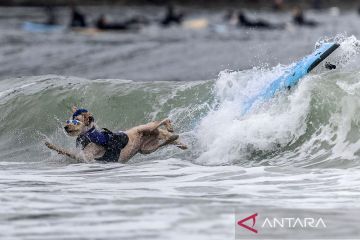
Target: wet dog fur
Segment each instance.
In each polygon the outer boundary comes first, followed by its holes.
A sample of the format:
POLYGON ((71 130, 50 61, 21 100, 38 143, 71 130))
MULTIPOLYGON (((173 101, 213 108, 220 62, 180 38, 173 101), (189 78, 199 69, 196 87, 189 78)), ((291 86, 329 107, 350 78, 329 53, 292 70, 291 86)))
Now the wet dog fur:
MULTIPOLYGON (((126 146, 121 151, 119 159, 119 162, 126 162, 131 158, 138 153, 145 154, 149 154, 154 152, 160 148, 169 145, 174 145, 182 150, 187 149, 186 145, 178 141, 179 136, 173 133, 173 128, 170 119, 162 119, 164 120, 147 123, 147 124, 134 127, 125 131, 128 136, 129 140, 126 146)), ((88 144, 82 151, 75 152, 75 153, 52 144, 45 141, 45 145, 49 148, 61 154, 80 161, 87 162, 95 161, 95 159, 103 156, 105 152, 105 147, 92 143, 88 144)), ((93 127, 97 128, 93 115, 89 112, 85 112, 75 117, 81 124, 75 125, 72 123, 66 124, 64 128, 66 132, 69 136, 76 137, 85 133, 93 127)), ((72 107, 73 114, 77 109, 76 107, 72 107)))

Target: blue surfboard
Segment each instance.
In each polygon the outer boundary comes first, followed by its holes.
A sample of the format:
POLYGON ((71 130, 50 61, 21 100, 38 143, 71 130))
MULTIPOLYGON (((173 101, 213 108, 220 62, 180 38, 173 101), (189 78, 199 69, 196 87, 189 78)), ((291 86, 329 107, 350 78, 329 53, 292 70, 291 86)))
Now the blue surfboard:
POLYGON ((24 22, 22 26, 22 29, 29 32, 40 33, 44 33, 57 32, 65 30, 65 26, 59 25, 52 25, 40 23, 30 22, 24 22))
POLYGON ((324 43, 311 54, 305 57, 286 70, 284 74, 278 78, 274 80, 271 84, 264 89, 257 95, 246 100, 243 106, 243 110, 242 115, 243 115, 250 111, 255 104, 260 103, 269 99, 275 96, 275 94, 284 89, 289 89, 294 86, 306 75, 326 58, 341 45, 337 43, 324 43))

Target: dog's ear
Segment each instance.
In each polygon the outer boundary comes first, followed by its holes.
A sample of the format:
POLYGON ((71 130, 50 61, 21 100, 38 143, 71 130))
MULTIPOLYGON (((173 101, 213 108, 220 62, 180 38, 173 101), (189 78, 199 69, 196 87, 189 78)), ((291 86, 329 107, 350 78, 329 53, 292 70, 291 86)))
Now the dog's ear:
POLYGON ((89 124, 90 124, 95 121, 94 120, 94 119, 92 115, 90 115, 88 119, 89 120, 89 124))
POLYGON ((87 127, 88 126, 94 121, 94 119, 91 113, 90 112, 86 112, 82 114, 84 118, 84 123, 87 127))
POLYGON ((77 111, 77 107, 76 106, 72 106, 71 110, 73 114, 74 113, 77 111))

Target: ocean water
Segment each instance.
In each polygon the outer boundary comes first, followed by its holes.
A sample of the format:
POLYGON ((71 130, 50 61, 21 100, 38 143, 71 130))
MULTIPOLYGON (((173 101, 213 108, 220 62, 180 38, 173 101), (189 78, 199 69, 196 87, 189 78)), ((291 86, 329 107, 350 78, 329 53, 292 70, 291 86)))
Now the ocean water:
MULTIPOLYGON (((315 43, 321 39, 342 34, 360 36, 358 25, 360 17, 355 11, 339 11, 326 9, 322 11, 306 11, 306 18, 318 21, 320 25, 316 28, 298 27, 291 24, 291 11, 276 13, 271 13, 264 11, 246 10, 247 15, 251 20, 262 19, 274 23, 287 23, 286 29, 273 31, 238 28, 226 25, 223 20, 224 10, 220 9, 207 10, 201 9, 185 9, 187 20, 208 20, 208 27, 197 30, 174 26, 164 29, 158 26, 155 22, 161 18, 165 9, 157 7, 142 8, 130 7, 81 7, 82 11, 87 14, 89 24, 93 23, 101 13, 107 14, 111 21, 122 21, 134 16, 144 16, 153 22, 153 23, 137 32, 102 32, 98 33, 65 31, 48 34, 39 34, 23 31, 22 27, 23 21, 45 22, 46 18, 42 8, 0 8, 0 79, 23 76, 33 76, 49 74, 56 74, 62 76, 75 76, 91 79, 126 79, 136 81, 192 81, 216 79, 219 73, 225 69, 238 70, 245 70, 254 67, 274 66, 280 63, 287 65, 309 53, 315 43)), ((65 8, 59 8, 57 14, 61 24, 67 25, 69 21, 69 10, 65 8)))
MULTIPOLYGON (((291 62, 280 64, 261 64, 235 71, 223 70, 215 79, 191 81, 147 81, 129 80, 125 77, 99 79, 61 75, 24 76, 19 68, 20 76, 7 77, 17 64, 14 57, 0 83, 0 239, 234 239, 234 212, 239 207, 253 210, 262 208, 337 209, 360 207, 360 130, 360 69, 358 65, 359 41, 355 36, 343 34, 334 37, 342 45, 328 60, 337 65, 337 70, 327 71, 322 64, 300 82, 296 88, 279 94, 269 102, 263 103, 246 115, 241 117, 241 107, 247 97, 254 95, 282 73, 291 62), (99 126, 117 130, 123 130, 142 123, 167 117, 173 119, 175 130, 189 147, 185 152, 170 146, 150 155, 137 155, 126 164, 116 163, 81 163, 53 153, 44 146, 45 140, 70 149, 75 147, 75 140, 64 133, 63 124, 71 115, 70 107, 74 104, 92 111, 99 126)), ((302 43, 312 47, 298 52, 310 52, 322 40, 309 43, 302 43)), ((19 65, 34 64, 30 61, 19 60, 19 65)), ((157 75, 146 69, 142 74, 157 75)), ((54 64, 55 71, 66 71, 54 64)), ((253 34, 267 35, 266 31, 253 34)), ((172 74, 169 69, 164 77, 172 74)), ((321 37, 325 41, 332 37, 321 37)), ((6 61, 2 54, 2 62, 6 61)))

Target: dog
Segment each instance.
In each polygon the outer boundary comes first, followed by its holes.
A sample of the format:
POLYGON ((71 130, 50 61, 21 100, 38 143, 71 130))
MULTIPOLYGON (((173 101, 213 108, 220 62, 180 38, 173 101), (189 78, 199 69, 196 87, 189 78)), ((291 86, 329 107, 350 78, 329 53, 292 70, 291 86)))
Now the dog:
POLYGON ((178 140, 179 135, 175 134, 170 119, 165 119, 148 123, 144 125, 137 126, 123 132, 113 132, 105 128, 101 130, 96 124, 92 113, 85 109, 74 107, 72 109, 72 119, 66 121, 64 128, 65 132, 70 136, 77 137, 76 142, 77 147, 80 147, 82 151, 75 153, 54 145, 49 142, 44 142, 48 148, 61 154, 82 162, 104 161, 105 162, 126 162, 138 153, 145 154, 149 154, 167 145, 174 145, 183 150, 187 149, 187 146, 178 140))

